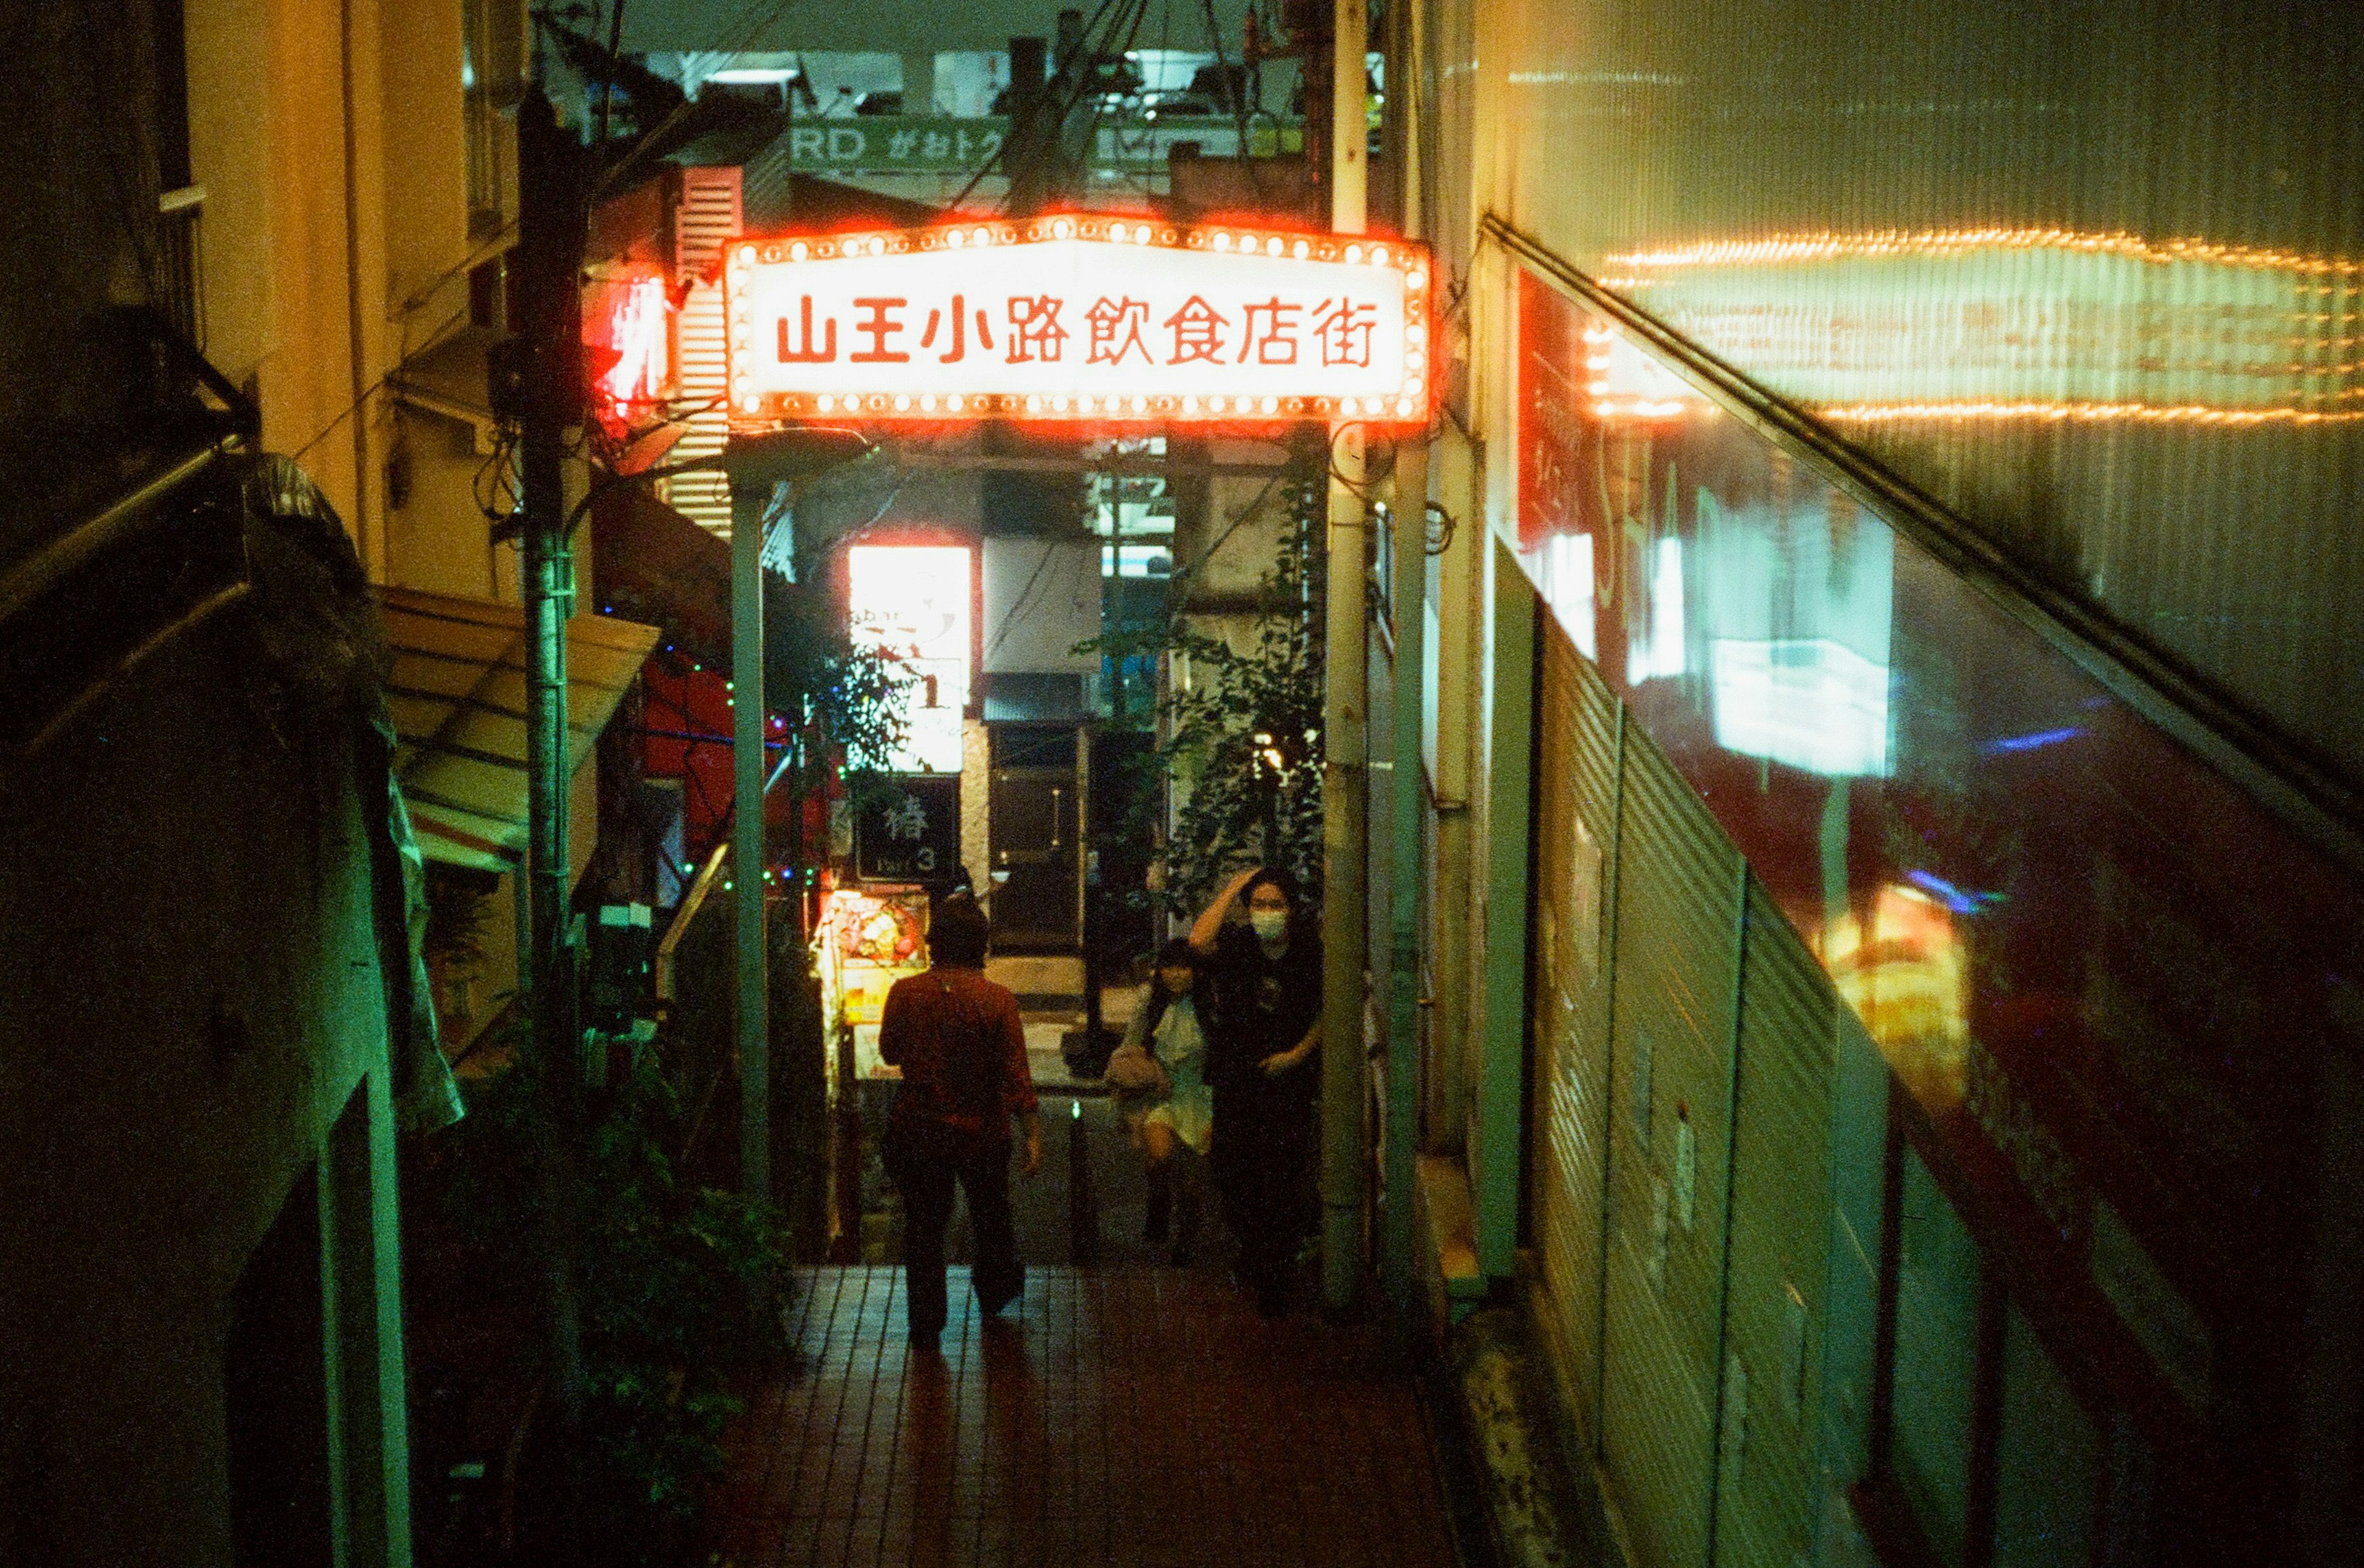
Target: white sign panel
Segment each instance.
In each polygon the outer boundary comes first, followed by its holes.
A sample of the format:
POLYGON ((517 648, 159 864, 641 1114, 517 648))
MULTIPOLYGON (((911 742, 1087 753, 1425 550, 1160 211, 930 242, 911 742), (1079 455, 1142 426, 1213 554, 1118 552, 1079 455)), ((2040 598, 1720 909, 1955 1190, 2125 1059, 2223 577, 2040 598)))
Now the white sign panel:
POLYGON ((1432 405, 1428 258, 1418 247, 1384 239, 1278 233, 1224 226, 1185 228, 1136 220, 1060 215, 1020 223, 977 223, 897 232, 730 242, 726 252, 732 415, 742 424, 832 417, 896 423, 987 417, 1095 423, 1256 425, 1307 419, 1425 425, 1432 405))
POLYGON ((884 760, 885 770, 897 773, 957 773, 963 764, 962 721, 970 683, 972 581, 971 552, 963 547, 855 546, 847 550, 850 628, 856 645, 881 647, 899 656, 909 683, 905 694, 906 735, 902 746, 884 760))

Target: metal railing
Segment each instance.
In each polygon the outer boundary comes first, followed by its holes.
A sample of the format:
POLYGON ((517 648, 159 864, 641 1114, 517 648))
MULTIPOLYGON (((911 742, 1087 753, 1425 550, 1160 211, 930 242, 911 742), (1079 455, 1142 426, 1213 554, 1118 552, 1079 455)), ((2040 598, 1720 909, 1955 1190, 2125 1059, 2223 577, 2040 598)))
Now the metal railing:
POLYGON ((202 237, 202 213, 207 192, 203 184, 194 184, 163 193, 159 199, 158 307, 190 347, 202 353, 205 348, 205 314, 202 237))

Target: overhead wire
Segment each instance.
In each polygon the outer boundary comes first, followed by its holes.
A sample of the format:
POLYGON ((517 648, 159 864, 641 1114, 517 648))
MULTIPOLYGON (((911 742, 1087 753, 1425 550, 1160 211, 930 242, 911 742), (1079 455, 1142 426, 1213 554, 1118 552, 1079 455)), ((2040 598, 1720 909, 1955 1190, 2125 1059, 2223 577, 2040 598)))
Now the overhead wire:
POLYGON ((1245 173, 1252 195, 1260 199, 1265 194, 1261 178, 1251 154, 1249 117, 1245 103, 1250 62, 1243 58, 1235 82, 1222 43, 1222 29, 1214 6, 1214 0, 1201 0, 1210 37, 1227 96, 1231 101, 1237 144, 1235 157, 1239 166, 1245 173))
MULTIPOLYGON (((585 208, 602 199, 620 172, 634 166, 659 137, 671 130, 689 111, 696 100, 685 90, 683 102, 671 110, 656 126, 646 128, 622 156, 607 162, 598 178, 585 194, 585 208)), ((766 6, 752 6, 740 19, 746 25, 726 33, 712 49, 695 51, 728 54, 742 53, 753 39, 771 27, 796 0, 774 0, 766 6)))
MULTIPOLYGON (((1105 49, 1106 38, 1096 47, 1091 39, 1110 13, 1146 5, 1146 0, 1102 0, 1079 35, 1078 57, 1095 61, 1105 49)), ((998 165, 1015 181, 1008 163, 1012 137, 1006 137, 994 152, 987 157, 962 189, 943 207, 947 212, 959 208, 998 165)), ((1054 117, 1042 117, 1062 126, 1091 83, 1089 74, 1078 74, 1071 95, 1054 117)), ((1046 95, 1060 76, 1067 74, 1067 61, 1062 61, 1060 70, 1044 88, 1046 95)), ((1030 137, 1030 154, 1042 156, 1041 138, 1030 137)), ((1110 26, 1108 32, 1111 38, 1115 29, 1110 26)))
POLYGON ((989 659, 998 649, 1009 631, 1020 619, 1030 605, 1036 587, 1050 563, 1056 543, 1055 539, 1046 539, 1041 556, 1020 595, 1002 619, 999 629, 985 650, 985 656, 989 659))

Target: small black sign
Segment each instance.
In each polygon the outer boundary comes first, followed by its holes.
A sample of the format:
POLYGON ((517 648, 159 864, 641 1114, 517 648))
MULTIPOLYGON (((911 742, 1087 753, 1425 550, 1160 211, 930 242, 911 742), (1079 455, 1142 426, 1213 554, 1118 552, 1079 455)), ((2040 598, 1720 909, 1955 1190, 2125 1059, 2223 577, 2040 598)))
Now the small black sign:
POLYGON ((857 814, 855 852, 857 875, 864 880, 922 883, 945 883, 956 876, 960 863, 960 776, 954 774, 901 776, 884 782, 867 794, 857 814))

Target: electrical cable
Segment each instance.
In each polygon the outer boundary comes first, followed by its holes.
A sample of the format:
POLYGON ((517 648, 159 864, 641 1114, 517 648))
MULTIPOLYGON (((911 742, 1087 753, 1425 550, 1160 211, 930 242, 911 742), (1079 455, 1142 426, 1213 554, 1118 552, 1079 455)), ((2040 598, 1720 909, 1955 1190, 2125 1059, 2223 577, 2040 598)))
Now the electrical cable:
MULTIPOLYGON (((697 100, 685 93, 683 102, 669 112, 655 127, 648 128, 621 157, 608 162, 602 173, 585 195, 585 210, 604 197, 619 172, 637 164, 655 139, 672 129, 697 100)), ((775 23, 795 0, 773 0, 767 8, 752 7, 742 19, 747 24, 733 34, 728 30, 711 50, 694 51, 733 54, 744 52, 748 44, 775 23)))
POLYGON ((887 495, 865 522, 853 528, 842 531, 831 541, 831 548, 841 548, 859 542, 875 528, 892 506, 916 471, 905 469, 898 472, 898 476, 887 495))
MULTIPOLYGON (((1245 172, 1252 195, 1259 200, 1265 195, 1261 176, 1251 155, 1249 119, 1245 101, 1249 63, 1243 59, 1235 83, 1221 40, 1221 27, 1215 12, 1214 0, 1201 0, 1217 63, 1232 109, 1237 142, 1235 159, 1239 167, 1245 172)), ((1279 144, 1276 136, 1276 151, 1279 144)))
POLYGON ((597 142, 603 149, 608 140, 612 104, 617 86, 614 62, 619 56, 625 0, 613 0, 610 7, 608 48, 608 75, 603 85, 599 112, 597 142))
MULTIPOLYGON (((162 265, 149 244, 147 219, 155 207, 138 199, 146 186, 136 172, 127 168, 123 139, 101 135, 102 158, 121 223, 139 270, 143 292, 150 306, 168 315, 162 265)), ((84 88, 87 102, 110 112, 107 117, 115 125, 130 128, 136 137, 147 128, 145 117, 112 104, 107 88, 110 82, 132 78, 103 71, 108 56, 89 0, 84 0, 75 9, 83 38, 79 52, 89 72, 84 88)))
POLYGON ((1457 530, 1457 521, 1441 503, 1432 500, 1425 504, 1423 517, 1423 554, 1432 557, 1441 556, 1449 550, 1457 530))
POLYGON ((1169 618, 1169 628, 1181 621, 1187 601, 1187 581, 1196 575, 1248 517, 1260 511, 1275 488, 1287 475, 1288 470, 1281 470, 1271 474, 1257 494, 1244 507, 1233 514, 1224 530, 1186 568, 1169 573, 1169 579, 1180 579, 1186 582, 1185 594, 1176 601, 1169 618))
MULTIPOLYGON (((981 164, 960 192, 942 206, 947 212, 958 209, 998 165, 1015 183, 1015 173, 1007 164, 1011 137, 1007 137, 981 164)), ((1102 0, 1081 33, 1077 56, 1096 60, 1108 40, 1104 39, 1099 46, 1093 46, 1090 39, 1110 11, 1120 6, 1145 5, 1145 0, 1102 0)), ((1074 94, 1054 118, 1061 125, 1078 102, 1089 77, 1080 78, 1074 94)), ((1068 62, 1063 61, 1060 71, 1045 87, 1045 95, 1060 76, 1065 75, 1068 62)), ((1038 115, 1035 124, 1043 123, 1051 117, 1038 115)), ((1035 156, 1040 156, 1040 148, 1028 150, 1035 156)), ((1112 26, 1108 31, 1112 38, 1115 30, 1112 26)))
POLYGON ((1369 486, 1390 477, 1394 473, 1396 458, 1395 445, 1388 442, 1389 454, 1387 466, 1376 473, 1366 472, 1360 482, 1349 479, 1338 466, 1336 462, 1337 443, 1348 428, 1361 428, 1368 435, 1368 427, 1366 421, 1340 421, 1330 432, 1327 464, 1330 478, 1366 501, 1370 501, 1369 486))
POLYGON ((1045 540, 1043 552, 1016 602, 1002 618, 1000 628, 985 650, 985 657, 989 659, 999 647, 1012 627, 1019 621, 1029 606, 1035 588, 1048 566, 1056 545, 1056 539, 1045 540))

